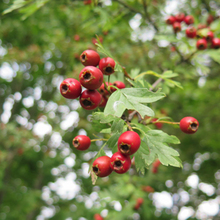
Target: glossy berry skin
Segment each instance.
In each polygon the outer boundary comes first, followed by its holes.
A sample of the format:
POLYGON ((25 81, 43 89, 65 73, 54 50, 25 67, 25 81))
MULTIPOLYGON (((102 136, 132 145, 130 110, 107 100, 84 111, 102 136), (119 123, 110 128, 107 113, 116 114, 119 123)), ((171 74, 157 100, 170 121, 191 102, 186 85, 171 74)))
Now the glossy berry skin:
POLYGON ((102 156, 98 158, 93 162, 92 168, 94 173, 99 177, 105 177, 111 174, 112 172, 112 170, 110 164, 110 157, 106 156, 102 156))
POLYGON ((123 154, 127 155, 131 155, 133 154, 139 149, 141 142, 140 136, 135 132, 133 131, 127 131, 123 133, 122 133, 119 138, 118 141, 118 151, 119 151, 123 154))
POLYGON ((112 83, 105 82, 107 83, 105 83, 107 87, 107 88, 106 90, 105 86, 103 82, 99 89, 99 92, 103 95, 110 95, 110 94, 107 89, 110 89, 108 87, 112 85, 112 83))
POLYGON ((131 166, 131 160, 129 156, 125 155, 120 152, 117 152, 113 154, 110 160, 110 163, 111 169, 117 173, 122 174, 128 171, 131 166))
POLYGON ((102 95, 102 97, 101 101, 99 105, 99 107, 105 107, 107 103, 108 99, 108 98, 102 95))
POLYGON ((180 128, 184 133, 191 134, 195 133, 198 129, 199 125, 199 122, 197 121, 198 120, 192 117, 188 116, 183 118, 180 120, 180 128))
POLYGON ((176 23, 176 18, 174 16, 169 16, 166 20, 166 22, 168 25, 172 25, 175 21, 176 23))
POLYGON ((92 110, 98 107, 101 101, 102 97, 100 93, 96 90, 84 90, 81 95, 79 100, 81 105, 84 109, 91 110, 92 110))
POLYGON ((96 51, 92 50, 85 50, 80 56, 80 60, 83 65, 86 66, 97 66, 99 64, 100 58, 99 54, 96 51))
POLYGON ((197 49, 200 50, 205 50, 207 47, 207 43, 206 39, 199 39, 196 44, 197 49))
POLYGON ((206 39, 208 41, 212 41, 214 38, 214 33, 211 31, 210 30, 207 34, 206 39))
POLYGON ((191 26, 192 27, 188 27, 185 32, 187 37, 190 38, 195 38, 197 34, 197 32, 196 28, 191 26))
POLYGON ((111 75, 113 72, 114 74, 115 62, 112 58, 108 57, 104 57, 106 58, 102 58, 99 63, 99 68, 105 76, 106 75, 111 75))
POLYGON ((179 22, 175 22, 174 24, 173 22, 173 31, 176 33, 181 31, 181 24, 179 22))
POLYGON ((92 90, 97 89, 102 85, 103 81, 103 75, 101 71, 97 68, 93 66, 87 66, 83 68, 79 75, 79 80, 82 86, 83 86, 88 89, 92 90))
POLYGON ((184 22, 188 25, 195 23, 194 22, 194 17, 192 15, 188 15, 184 18, 184 22))
POLYGON ((216 49, 220 48, 220 38, 213 38, 211 42, 212 43, 211 47, 215 49, 216 49))
POLYGON ((87 150, 90 146, 91 145, 91 141, 89 137, 85 135, 79 135, 75 137, 72 142, 73 146, 74 147, 78 150, 83 151, 87 150))
MULTIPOLYGON (((117 88, 121 89, 125 88, 125 84, 123 82, 119 81, 115 81, 112 85, 117 87, 117 88)), ((112 93, 113 92, 117 90, 118 89, 113 88, 112 86, 111 89, 112 93)))
POLYGON ((63 97, 70 99, 75 99, 79 97, 82 91, 82 88, 80 82, 77 80, 72 78, 68 78, 64 80, 60 85, 60 92, 63 97))
POLYGON ((175 16, 177 22, 180 22, 184 21, 185 18, 185 14, 184 13, 180 13, 176 15, 175 16))
POLYGON ((99 214, 95 214, 94 216, 94 220, 104 220, 104 218, 101 218, 103 217, 99 214))

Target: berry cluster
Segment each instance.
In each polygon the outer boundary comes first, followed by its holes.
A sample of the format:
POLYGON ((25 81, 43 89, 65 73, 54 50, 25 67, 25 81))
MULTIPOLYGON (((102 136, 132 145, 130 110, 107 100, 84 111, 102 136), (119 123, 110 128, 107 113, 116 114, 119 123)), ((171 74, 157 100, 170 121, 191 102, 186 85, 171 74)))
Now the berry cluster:
POLYGON ((197 38, 196 46, 198 50, 204 50, 208 47, 211 48, 216 49, 220 48, 220 38, 216 38, 211 30, 209 25, 214 21, 214 18, 211 14, 207 19, 207 24, 198 24, 197 28, 193 26, 194 22, 194 17, 191 15, 184 16, 186 15, 184 13, 180 13, 178 14, 172 17, 172 15, 167 18, 166 23, 173 26, 173 29, 174 33, 180 32, 181 30, 181 22, 185 22, 186 25, 190 25, 191 26, 187 27, 185 33, 186 33, 186 37, 189 38, 194 39, 192 38, 197 38), (208 31, 203 32, 203 29, 205 29, 208 31))
POLYGON ((130 155, 134 154, 139 148, 141 143, 141 141, 140 137, 136 132, 132 131, 127 131, 123 133, 119 136, 118 143, 118 150, 117 152, 113 154, 111 158, 107 156, 102 156, 96 159, 93 163, 92 167, 93 171, 97 176, 102 177, 108 176, 113 170, 117 173, 122 174, 128 171, 131 166, 131 162, 130 155))
POLYGON ((83 108, 88 110, 92 110, 98 107, 103 107, 106 105, 108 97, 112 92, 116 91, 115 87, 110 87, 111 85, 115 86, 120 89, 125 88, 125 84, 123 82, 117 81, 113 83, 103 83, 103 75, 109 75, 115 72, 115 62, 111 57, 107 57, 100 59, 99 55, 96 51, 92 50, 85 50, 80 56, 81 63, 85 66, 81 71, 79 75, 79 81, 72 78, 68 78, 63 81, 60 85, 60 91, 62 95, 66 98, 71 99, 75 99, 79 97, 80 104, 83 108), (86 89, 82 93, 82 86, 86 89))

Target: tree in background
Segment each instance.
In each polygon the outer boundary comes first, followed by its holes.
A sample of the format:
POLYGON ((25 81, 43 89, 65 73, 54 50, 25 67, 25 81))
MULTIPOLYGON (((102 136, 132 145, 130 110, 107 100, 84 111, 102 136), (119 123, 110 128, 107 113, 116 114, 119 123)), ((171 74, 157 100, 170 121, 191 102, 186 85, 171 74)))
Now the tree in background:
POLYGON ((0 55, 1 137, 0 158, 0 219, 38 219, 64 219, 68 220, 103 219, 219 219, 219 183, 220 179, 219 140, 219 75, 220 52, 218 48, 218 40, 220 36, 219 4, 214 1, 199 0, 193 1, 183 1, 129 0, 95 1, 5 0, 0 3, 1 12, 0 55), (80 61, 80 54, 87 49, 96 50, 102 58, 110 56, 116 61, 115 73, 103 77, 106 82, 122 81, 126 86, 126 90, 117 90, 109 97, 106 107, 93 110, 84 110, 77 99, 65 99, 60 93, 59 88, 62 81, 68 78, 79 79, 79 74, 84 67, 80 61), (98 157, 106 154, 110 156, 117 151, 117 142, 120 135, 131 126, 142 138, 140 149, 135 153, 130 170, 123 174, 112 173, 108 177, 97 178, 91 170, 92 163, 98 157), (186 116, 195 117, 201 125, 195 134, 189 135, 180 130, 178 122, 186 116), (78 135, 86 135, 93 140, 89 149, 85 151, 79 151, 72 146, 72 139, 78 135), (126 104, 115 111, 112 107, 118 101, 126 104), (181 22, 181 13, 193 16, 194 24, 189 17, 181 22))

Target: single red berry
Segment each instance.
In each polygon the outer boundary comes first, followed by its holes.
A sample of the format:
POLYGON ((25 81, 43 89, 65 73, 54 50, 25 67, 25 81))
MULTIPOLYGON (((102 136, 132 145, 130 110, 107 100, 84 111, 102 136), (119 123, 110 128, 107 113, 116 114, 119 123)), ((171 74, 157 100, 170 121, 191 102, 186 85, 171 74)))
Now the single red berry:
POLYGON ((207 47, 207 43, 206 39, 199 39, 196 44, 197 49, 200 50, 205 50, 207 47))
POLYGON ((207 19, 207 24, 209 25, 214 21, 214 17, 211 15, 209 15, 207 19))
POLYGON ((102 58, 99 63, 99 68, 105 76, 106 75, 111 75, 113 72, 114 74, 115 62, 112 58, 108 57, 104 57, 106 58, 102 58))
POLYGON ((195 27, 191 26, 187 28, 185 32, 187 37, 190 38, 195 38, 197 34, 197 31, 195 27))
MULTIPOLYGON (((121 89, 125 88, 125 84, 123 82, 119 81, 115 81, 112 85, 120 89, 121 89)), ((112 93, 113 92, 117 90, 118 89, 113 88, 112 86, 111 89, 112 93)))
POLYGON ((188 15, 184 18, 184 22, 188 25, 195 23, 194 22, 194 17, 192 15, 188 15))
POLYGON ((123 154, 127 155, 131 155, 133 154, 139 149, 141 142, 140 136, 135 132, 133 131, 127 131, 123 133, 122 133, 119 138, 118 141, 118 151, 119 151, 123 154))
POLYGON ((208 41, 212 41, 214 38, 214 33, 211 31, 210 30, 207 34, 206 39, 208 41))
POLYGON ((212 46, 211 47, 215 49, 216 49, 220 48, 220 38, 213 38, 211 42, 212 44, 212 46))
POLYGON ((92 50, 85 50, 80 56, 80 60, 83 65, 86 66, 97 66, 99 64, 100 58, 99 54, 96 51, 92 50))
POLYGON ((88 89, 92 90, 97 89, 102 85, 103 81, 103 75, 101 71, 97 68, 93 66, 87 66, 83 68, 79 75, 79 78, 81 85, 88 89))
POLYGON ((96 90, 84 90, 81 95, 79 100, 81 105, 84 109, 91 110, 95 109, 96 108, 97 108, 101 101, 102 97, 100 93, 96 90))
MULTIPOLYGON (((92 42, 95 46, 97 42, 98 43, 99 43, 96 38, 92 38, 92 42)), ((103 40, 103 37, 100 36, 99 39, 99 40, 102 44, 103 40)))
POLYGON ((125 155, 120 152, 117 152, 113 154, 110 160, 110 165, 112 170, 113 170, 117 173, 122 174, 128 171, 131 166, 131 160, 129 156, 125 155))
POLYGON ((198 24, 197 29, 197 30, 206 28, 208 26, 205 24, 198 24))
POLYGON ((103 217, 99 214, 95 214, 94 216, 94 220, 104 220, 104 218, 101 218, 103 217))
POLYGON ((152 173, 158 173, 158 167, 154 167, 153 165, 152 169, 152 173))
POLYGON ((72 142, 73 146, 74 147, 78 150, 82 151, 87 150, 90 146, 91 145, 91 141, 89 137, 85 135, 79 135, 75 137, 72 142))
POLYGON ((144 200, 143 198, 137 198, 136 203, 140 205, 143 204, 144 200))
POLYGON ((149 193, 153 193, 155 191, 154 188, 153 188, 150 186, 142 186, 142 190, 149 193))
POLYGON ((99 107, 105 107, 107 103, 108 99, 107 97, 102 95, 102 97, 101 101, 99 105, 99 107))
POLYGON ((60 85, 60 93, 61 93, 63 97, 70 99, 75 99, 79 97, 82 91, 82 88, 80 82, 77 80, 72 78, 68 78, 64 80, 60 85))
POLYGON ((153 167, 157 167, 158 168, 161 164, 160 160, 158 159, 156 159, 153 164, 153 167))
POLYGON ((180 22, 184 21, 185 18, 185 14, 184 13, 180 13, 176 15, 175 16, 177 22, 180 22))
POLYGON ((166 22, 168 25, 172 25, 175 21, 176 23, 176 18, 174 16, 169 16, 166 20, 166 22))
POLYGON ((97 176, 101 177, 105 177, 111 174, 112 170, 110 164, 110 157, 106 156, 102 156, 98 158, 93 162, 93 163, 92 167, 93 171, 97 176))
POLYGON ((110 95, 110 94, 107 89, 111 88, 108 86, 111 86, 113 84, 111 83, 106 82, 105 84, 103 82, 102 84, 99 88, 99 92, 103 95, 110 95), (107 88, 106 90, 105 85, 106 84, 107 88))
MULTIPOLYGON (((163 127, 163 123, 158 122, 156 123, 153 124, 158 128, 156 129, 161 129, 163 127)), ((154 118, 150 121, 155 122, 159 119, 158 118, 154 118)))
POLYGON ((180 128, 184 133, 191 134, 195 133, 198 129, 199 125, 199 122, 197 121, 198 120, 192 117, 188 116, 183 118, 180 120, 180 128))
POLYGON ((92 0, 84 0, 84 5, 90 5, 92 2, 92 0))
POLYGON ((176 33, 181 31, 181 24, 178 22, 174 22, 173 25, 173 31, 176 33))
POLYGON ((74 34, 74 39, 75 41, 79 41, 80 39, 80 37, 77 33, 75 36, 74 34))

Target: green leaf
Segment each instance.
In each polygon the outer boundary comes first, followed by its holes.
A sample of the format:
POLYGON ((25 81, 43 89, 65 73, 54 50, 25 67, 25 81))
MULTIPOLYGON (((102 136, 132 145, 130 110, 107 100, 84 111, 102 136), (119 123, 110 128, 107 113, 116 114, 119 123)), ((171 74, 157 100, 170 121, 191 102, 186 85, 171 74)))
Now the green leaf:
POLYGON ((210 50, 206 52, 214 61, 220 64, 220 50, 219 49, 217 50, 210 50))
POLYGON ((177 159, 177 156, 180 156, 178 152, 172 148, 167 145, 170 144, 179 144, 180 142, 178 138, 172 135, 169 135, 159 130, 151 130, 146 133, 144 138, 143 140, 147 145, 150 151, 149 155, 145 154, 142 157, 145 159, 146 165, 150 165, 155 159, 155 158, 159 158, 159 159, 162 164, 167 166, 170 165, 177 167, 182 167, 182 165, 179 159, 177 159))
POLYGON ((170 71, 165 71, 163 74, 163 78, 172 78, 178 76, 178 74, 177 73, 173 73, 173 72, 169 70, 170 71))
POLYGON ((107 129, 103 129, 99 132, 101 133, 105 133, 110 134, 111 132, 111 128, 105 128, 107 129))
POLYGON ((30 3, 30 1, 24 0, 14 0, 13 4, 8 8, 4 10, 2 14, 3 14, 3 15, 11 12, 22 7, 23 7, 29 3, 30 3))
POLYGON ((164 97, 165 95, 159 91, 155 92, 156 93, 152 92, 145 88, 127 88, 125 89, 115 91, 111 96, 110 96, 104 111, 105 116, 106 115, 113 115, 119 117, 123 116, 122 115, 126 109, 138 111, 142 117, 143 119, 145 115, 146 115, 154 117, 154 113, 152 109, 147 106, 142 104, 143 103, 151 103, 156 101, 164 97))
POLYGON ((106 143, 107 144, 109 148, 113 148, 117 143, 118 139, 121 134, 122 133, 116 133, 114 134, 110 137, 106 143))
POLYGON ((124 120, 123 120, 119 118, 116 120, 114 120, 112 125, 111 128, 112 133, 118 133, 116 132, 121 133, 122 133, 125 121, 124 123, 124 120))
POLYGON ((104 115, 104 113, 102 112, 97 112, 93 113, 93 114, 91 118, 92 121, 97 121, 101 123, 109 123, 115 120, 116 118, 118 118, 113 115, 108 114, 110 115, 104 115))

